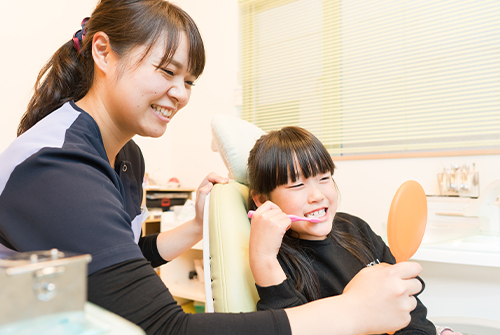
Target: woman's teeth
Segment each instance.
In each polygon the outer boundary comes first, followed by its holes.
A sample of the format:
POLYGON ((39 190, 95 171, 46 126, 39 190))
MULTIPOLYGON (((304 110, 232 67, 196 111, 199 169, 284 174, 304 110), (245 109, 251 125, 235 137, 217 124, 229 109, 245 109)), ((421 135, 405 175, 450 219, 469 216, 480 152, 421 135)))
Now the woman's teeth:
POLYGON ((321 210, 314 212, 306 214, 306 217, 310 218, 311 217, 321 217, 325 215, 326 214, 326 210, 325 209, 321 209, 321 210))
POLYGON ((172 115, 172 111, 170 110, 157 105, 151 105, 152 109, 157 113, 165 117, 170 117, 172 115))

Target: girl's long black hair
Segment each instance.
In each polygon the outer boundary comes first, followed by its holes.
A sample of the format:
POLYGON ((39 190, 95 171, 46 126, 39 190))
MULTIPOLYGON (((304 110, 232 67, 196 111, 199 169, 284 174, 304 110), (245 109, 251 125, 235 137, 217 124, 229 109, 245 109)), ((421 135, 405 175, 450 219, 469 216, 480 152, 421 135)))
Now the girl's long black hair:
MULTIPOLYGON (((297 181, 300 172, 306 178, 329 172, 333 176, 335 165, 329 153, 322 143, 311 132, 299 127, 285 127, 280 130, 271 132, 263 136, 258 140, 249 154, 248 165, 249 188, 251 193, 265 195, 268 199, 272 190, 281 185, 297 181)), ((294 272, 295 288, 299 291, 303 291, 308 301, 320 299, 320 290, 318 278, 311 265, 307 250, 303 248, 293 231, 289 230, 284 235, 279 254, 289 268, 294 272)), ((328 238, 330 238, 347 250, 364 264, 368 264, 374 257, 366 242, 351 234, 339 230, 334 224, 328 238)), ((256 209, 256 205, 249 195, 249 209, 256 209)), ((351 224, 347 220, 345 224, 351 224)))

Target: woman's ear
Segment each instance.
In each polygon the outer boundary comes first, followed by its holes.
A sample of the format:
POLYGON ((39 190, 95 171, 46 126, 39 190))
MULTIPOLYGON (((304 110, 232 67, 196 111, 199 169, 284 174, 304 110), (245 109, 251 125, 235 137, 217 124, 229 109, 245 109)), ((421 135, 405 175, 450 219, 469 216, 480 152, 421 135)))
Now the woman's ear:
POLYGON ((257 193, 253 191, 251 191, 251 195, 254 202, 257 207, 259 207, 268 200, 266 196, 262 194, 257 193))
POLYGON ((103 32, 98 32, 94 34, 92 44, 92 55, 95 63, 100 70, 106 73, 109 71, 108 61, 112 51, 108 35, 103 32))

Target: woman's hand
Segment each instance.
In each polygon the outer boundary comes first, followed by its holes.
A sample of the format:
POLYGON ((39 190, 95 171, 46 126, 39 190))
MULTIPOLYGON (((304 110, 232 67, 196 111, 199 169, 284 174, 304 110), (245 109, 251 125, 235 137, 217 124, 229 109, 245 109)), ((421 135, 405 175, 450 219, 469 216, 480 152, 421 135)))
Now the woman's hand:
POLYGON ((296 307, 285 309, 294 335, 311 334, 377 334, 391 332, 406 326, 411 321, 410 313, 416 306, 417 302, 413 295, 418 293, 422 288, 421 282, 414 278, 421 272, 421 267, 418 263, 408 262, 403 262, 395 265, 381 264, 365 268, 358 273, 345 288, 343 294, 337 296, 321 299, 296 307))
POLYGON ((421 267, 418 263, 406 262, 402 262, 394 265, 384 263, 365 268, 358 273, 345 288, 343 295, 350 296, 352 302, 354 302, 360 305, 354 309, 366 312, 365 323, 374 328, 367 333, 381 333, 400 329, 408 325, 411 320, 410 312, 414 310, 417 305, 416 299, 413 295, 421 291, 422 285, 420 281, 415 278, 421 271, 421 267))
POLYGON ((207 196, 210 192, 214 184, 218 183, 225 184, 229 182, 229 179, 221 176, 213 172, 208 175, 205 178, 200 184, 196 192, 195 207, 196 216, 195 217, 195 221, 199 226, 202 230, 203 222, 203 217, 204 213, 205 201, 207 196))
POLYGON ((251 269, 256 283, 260 286, 266 286, 277 285, 284 281, 286 277, 277 259, 277 255, 284 235, 291 225, 291 220, 283 213, 279 207, 270 201, 265 201, 255 212, 252 218, 249 246, 249 260, 251 269))

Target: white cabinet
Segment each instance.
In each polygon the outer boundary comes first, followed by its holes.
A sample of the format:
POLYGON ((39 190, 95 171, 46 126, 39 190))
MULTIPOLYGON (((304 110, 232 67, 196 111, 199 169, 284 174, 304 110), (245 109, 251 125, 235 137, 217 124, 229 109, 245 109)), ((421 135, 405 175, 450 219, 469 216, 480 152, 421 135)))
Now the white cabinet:
POLYGON ((500 237, 483 235, 463 238, 443 243, 427 244, 422 245, 412 259, 420 263, 423 269, 421 276, 426 285, 425 289, 419 297, 428 309, 428 317, 460 317, 464 318, 471 317, 496 321, 500 323, 500 237))
POLYGON ((200 244, 198 244, 191 249, 187 251, 172 261, 160 267, 160 274, 161 278, 169 289, 172 295, 177 298, 185 299, 200 302, 205 302, 204 283, 195 278, 193 279, 189 279, 189 273, 195 270, 194 259, 203 259, 203 251, 200 244))

